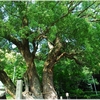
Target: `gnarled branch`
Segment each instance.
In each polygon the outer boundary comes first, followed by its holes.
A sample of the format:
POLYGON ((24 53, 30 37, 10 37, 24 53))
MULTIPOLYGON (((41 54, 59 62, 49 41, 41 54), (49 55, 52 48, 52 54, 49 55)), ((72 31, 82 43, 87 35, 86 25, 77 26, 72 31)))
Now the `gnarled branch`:
POLYGON ((79 54, 79 52, 73 53, 68 53, 64 52, 62 53, 58 56, 56 61, 59 61, 62 57, 66 57, 70 59, 74 59, 77 64, 82 65, 83 65, 83 62, 82 62, 75 57, 75 56, 79 54))

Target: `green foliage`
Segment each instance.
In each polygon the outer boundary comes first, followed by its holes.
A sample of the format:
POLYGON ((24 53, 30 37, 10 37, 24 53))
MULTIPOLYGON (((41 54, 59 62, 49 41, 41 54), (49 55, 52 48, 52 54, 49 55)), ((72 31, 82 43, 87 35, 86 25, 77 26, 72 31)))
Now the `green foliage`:
MULTIPOLYGON (((66 98, 65 94, 67 91, 70 95, 70 98, 88 98, 86 97, 85 96, 85 91, 92 91, 91 85, 94 84, 95 81, 95 84, 98 84, 97 80, 94 80, 93 82, 92 76, 92 72, 88 67, 84 66, 79 66, 76 64, 75 63, 73 60, 71 60, 64 58, 66 59, 62 59, 59 63, 55 65, 54 73, 54 77, 55 81, 54 82, 56 91, 57 90, 59 97, 62 96, 64 97, 62 98, 66 98)), ((88 97, 91 98, 91 97, 92 96, 88 97)))
POLYGON ((5 61, 4 56, 4 50, 3 52, 1 48, 0 51, 0 70, 3 70, 4 68, 3 64, 4 66, 4 59, 5 61))
POLYGON ((26 69, 25 61, 23 60, 21 55, 19 55, 21 54, 13 51, 11 51, 5 50, 5 51, 1 49, 0 50, 0 70, 5 70, 9 77, 15 82, 15 80, 22 78, 24 73, 25 73, 26 69), (15 72, 14 70, 15 67, 15 72))
POLYGON ((39 62, 36 58, 35 60, 35 64, 37 69, 37 71, 39 75, 41 83, 42 82, 42 78, 43 72, 44 61, 40 59, 39 62))
POLYGON ((48 37, 49 41, 53 42, 55 40, 57 32, 57 27, 56 26, 52 26, 50 31, 48 35, 48 37))
MULTIPOLYGON (((55 40, 58 36, 63 46, 61 50, 61 52, 65 52, 69 54, 74 54, 74 57, 83 62, 83 65, 78 65, 75 61, 75 59, 71 59, 71 56, 69 60, 68 57, 64 57, 60 62, 56 63, 54 71, 55 87, 58 92, 59 96, 61 95, 65 96, 64 93, 69 92, 70 94, 79 96, 80 94, 84 93, 82 89, 80 87, 79 89, 80 82, 88 84, 93 82, 89 79, 91 77, 92 73, 96 73, 100 71, 100 60, 99 62, 100 56, 100 50, 99 52, 100 46, 99 38, 100 36, 100 19, 99 2, 92 3, 95 1, 81 1, 81 3, 78 1, 51 1, 47 2, 43 1, 39 2, 39 1, 30 2, 26 1, 27 2, 17 1, 18 2, 13 1, 7 2, 8 1, 5 2, 0 2, 0 70, 5 70, 12 80, 13 78, 14 73, 14 69, 16 66, 16 70, 15 79, 21 78, 26 69, 25 61, 24 61, 17 48, 12 48, 13 43, 13 39, 18 39, 23 44, 24 39, 26 39, 30 42, 28 43, 31 44, 29 48, 34 50, 34 47, 32 47, 33 42, 37 45, 38 49, 35 55, 38 59, 35 59, 35 65, 37 66, 37 70, 41 79, 42 79, 42 72, 44 65, 44 63, 48 56, 49 52, 48 45, 48 41, 52 43, 55 47, 55 40), (14 38, 10 39, 9 40, 9 36, 14 38)), ((84 98, 86 95, 86 98, 90 98, 89 96, 84 94, 84 98)), ((86 85, 86 89, 89 89, 89 86, 86 85)), ((84 88, 83 85, 82 88, 84 88)))
POLYGON ((7 52, 5 55, 6 58, 5 58, 5 63, 6 63, 6 65, 4 70, 7 72, 8 75, 9 75, 10 77, 15 82, 17 79, 21 79, 23 76, 24 73, 25 73, 26 69, 25 61, 22 59, 22 56, 18 53, 11 51, 11 53, 8 54, 7 52), (14 69, 14 68, 16 68, 14 69), (14 71, 14 70, 16 70, 14 71), (14 79, 14 80, 13 79, 14 79))

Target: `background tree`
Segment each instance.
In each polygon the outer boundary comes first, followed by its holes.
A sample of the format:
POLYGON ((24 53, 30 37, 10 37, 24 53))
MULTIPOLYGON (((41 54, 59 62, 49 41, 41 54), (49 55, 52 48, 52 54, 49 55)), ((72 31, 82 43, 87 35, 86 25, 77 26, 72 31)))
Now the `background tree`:
MULTIPOLYGON (((19 52, 20 52, 26 63, 27 67, 26 71, 24 75, 25 87, 25 92, 23 92, 23 96, 26 98, 44 98, 48 99, 49 98, 53 99, 58 98, 57 93, 55 90, 53 82, 54 71, 54 67, 57 62, 64 56, 66 60, 70 59, 76 62, 77 65, 90 67, 91 69, 95 69, 97 65, 98 67, 99 61, 99 33, 99 15, 100 13, 98 9, 99 9, 99 2, 93 1, 66 1, 62 2, 58 1, 42 2, 24 2, 18 1, 16 2, 13 1, 9 2, 0 2, 0 33, 1 40, 4 39, 9 42, 16 45, 19 52), (36 65, 38 66, 37 61, 40 62, 42 67, 43 67, 42 78, 42 82, 40 81, 40 77, 39 77, 36 65)), ((3 83, 10 89, 9 93, 13 95, 14 98, 15 96, 15 87, 11 88, 6 85, 7 81, 7 78, 4 82, 4 77, 6 77, 6 73, 2 70, 1 71, 5 74, 0 78, 3 83)), ((72 69, 74 69, 75 65, 71 65, 72 69)), ((11 84, 11 81, 7 83, 11 84)), ((23 58, 21 61, 22 62, 23 58)), ((80 69, 81 71, 81 66, 80 69)))

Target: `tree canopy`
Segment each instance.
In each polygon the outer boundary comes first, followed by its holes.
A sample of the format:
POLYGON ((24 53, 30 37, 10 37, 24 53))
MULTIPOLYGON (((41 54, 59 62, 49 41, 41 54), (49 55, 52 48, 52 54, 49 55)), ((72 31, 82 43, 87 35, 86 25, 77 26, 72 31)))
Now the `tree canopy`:
MULTIPOLYGON (((42 98, 42 94, 38 96, 39 91, 42 91, 44 92, 42 93, 44 98, 57 98, 57 95, 55 90, 53 86, 53 76, 55 77, 54 79, 59 78, 59 81, 61 77, 66 78, 64 79, 68 81, 72 80, 70 79, 70 75, 74 75, 76 80, 77 80, 76 83, 71 83, 67 84, 67 82, 65 85, 75 84, 81 79, 77 77, 87 77, 80 73, 85 70, 85 68, 92 72, 92 73, 96 73, 100 71, 99 68, 100 64, 99 60, 100 58, 99 54, 100 44, 99 40, 100 20, 100 2, 98 1, 48 1, 50 2, 44 1, 33 1, 35 2, 29 1, 14 1, 6 2, 8 1, 3 1, 1 2, 0 3, 0 70, 5 70, 5 71, 11 79, 12 78, 11 71, 14 66, 17 68, 19 77, 22 77, 26 72, 29 79, 29 84, 31 84, 30 89, 30 90, 34 95, 37 98, 42 98), (41 90, 41 86, 40 83, 42 83, 43 89, 41 90), (37 84, 36 86, 37 83, 39 88, 37 90, 37 84), (38 83, 40 79, 42 82, 38 83), (48 92, 52 92, 49 95, 48 92), (64 70, 60 69, 65 69, 65 72, 64 70), (53 88, 49 87, 52 86, 53 88), (66 77, 63 76, 66 75, 66 77)), ((58 82, 54 80, 55 84, 58 82)))

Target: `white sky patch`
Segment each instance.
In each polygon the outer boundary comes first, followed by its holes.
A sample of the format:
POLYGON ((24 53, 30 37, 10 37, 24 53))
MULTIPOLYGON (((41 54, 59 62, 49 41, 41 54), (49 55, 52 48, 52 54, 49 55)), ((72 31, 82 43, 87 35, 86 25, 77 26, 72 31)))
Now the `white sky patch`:
POLYGON ((36 54, 38 54, 40 52, 41 44, 39 44, 38 47, 36 54))
POLYGON ((12 44, 12 47, 13 49, 16 48, 16 45, 12 44))

